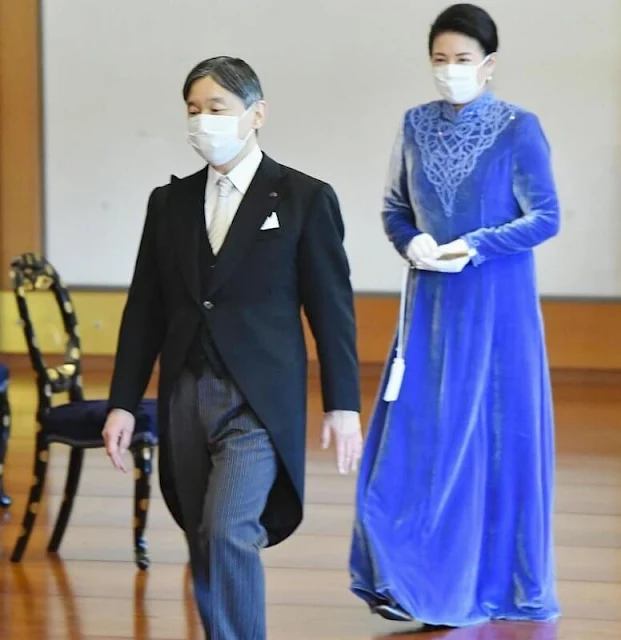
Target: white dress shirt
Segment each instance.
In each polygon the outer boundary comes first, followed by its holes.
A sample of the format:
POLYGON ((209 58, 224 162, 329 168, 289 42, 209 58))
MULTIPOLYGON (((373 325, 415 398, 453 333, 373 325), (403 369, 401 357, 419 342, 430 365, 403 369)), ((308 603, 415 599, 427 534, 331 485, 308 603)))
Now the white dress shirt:
MULTIPOLYGON (((258 145, 255 145, 247 156, 227 174, 234 187, 226 200, 226 212, 228 219, 228 229, 232 223, 241 202, 262 160, 263 155, 258 145)), ((224 176, 209 165, 206 187, 205 200, 205 214, 206 228, 209 229, 218 198, 218 180, 224 176)))

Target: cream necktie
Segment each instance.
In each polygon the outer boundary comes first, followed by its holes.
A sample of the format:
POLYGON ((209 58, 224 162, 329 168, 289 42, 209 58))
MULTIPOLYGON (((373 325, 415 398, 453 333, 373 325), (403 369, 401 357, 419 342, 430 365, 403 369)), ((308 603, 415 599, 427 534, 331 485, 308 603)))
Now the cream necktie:
POLYGON ((228 198, 234 186, 230 179, 224 176, 219 179, 217 183, 218 191, 218 197, 209 228, 209 239, 214 255, 218 254, 223 244, 229 229, 230 224, 228 212, 228 198))

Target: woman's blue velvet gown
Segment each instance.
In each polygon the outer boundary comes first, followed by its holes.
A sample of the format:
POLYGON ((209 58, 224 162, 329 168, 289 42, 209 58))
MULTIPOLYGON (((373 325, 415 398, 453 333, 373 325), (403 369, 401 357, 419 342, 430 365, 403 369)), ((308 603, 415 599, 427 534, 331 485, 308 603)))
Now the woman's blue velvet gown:
POLYGON ((381 398, 387 381, 384 374, 367 437, 359 478, 350 565, 353 592, 371 605, 384 599, 399 605, 415 619, 429 624, 463 626, 492 619, 549 620, 558 616, 553 545, 554 426, 550 384, 532 248, 558 233, 559 208, 547 142, 536 115, 485 94, 458 112, 446 102, 434 102, 407 111, 394 149, 382 215, 388 237, 402 256, 414 235, 427 231, 440 245, 463 237, 478 253, 459 275, 411 270, 406 318, 405 375, 398 400, 387 405, 381 398))

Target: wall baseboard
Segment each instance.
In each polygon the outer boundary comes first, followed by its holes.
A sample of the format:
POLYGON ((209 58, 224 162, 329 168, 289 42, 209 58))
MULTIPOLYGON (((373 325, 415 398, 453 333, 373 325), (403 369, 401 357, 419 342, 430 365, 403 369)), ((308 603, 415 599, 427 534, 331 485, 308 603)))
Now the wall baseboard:
MULTIPOLYGON (((557 300, 543 300, 542 305, 550 366, 554 369, 575 369, 581 371, 608 371, 621 370, 621 350, 619 346, 621 331, 621 302, 582 300, 577 301, 557 300)), ((124 292, 77 291, 72 294, 73 301, 80 324, 83 353, 93 358, 112 356, 116 348, 117 335, 126 297, 124 292)), ((399 303, 398 296, 356 295, 356 313, 358 328, 358 353, 362 364, 384 363, 394 333, 399 303)), ((59 354, 65 350, 58 311, 51 293, 32 294, 32 316, 39 344, 44 353, 59 354)), ((0 354, 26 354, 25 343, 12 292, 0 291, 0 354)), ((316 351, 310 331, 306 328, 310 359, 316 359, 316 351)))
MULTIPOLYGON (((551 368, 551 375, 554 385, 590 388, 610 388, 621 400, 621 369, 598 370, 551 368)), ((100 381, 111 376, 115 357, 111 355, 83 355, 82 360, 82 372, 85 377, 94 376, 100 381)), ((33 372, 29 357, 25 354, 1 354, 1 361, 10 368, 12 375, 25 376, 33 372)), ((365 382, 377 382, 382 374, 384 363, 376 362, 361 363, 361 376, 365 382)), ((309 378, 316 381, 321 377, 317 360, 310 360, 309 365, 309 378)), ((157 363, 150 386, 152 387, 157 380, 159 370, 157 363)), ((58 364, 58 359, 50 358, 49 365, 58 364)))
MULTIPOLYGON (((550 367, 555 370, 600 371, 621 371, 621 301, 581 301, 543 300, 542 305, 550 367)), ((110 368, 105 364, 115 352, 119 325, 126 298, 125 292, 75 291, 72 296, 80 326, 83 353, 95 367, 110 368)), ((357 321, 359 357, 362 364, 384 364, 395 330, 399 302, 397 296, 357 295, 355 300, 357 321)), ((64 338, 60 318, 52 293, 36 293, 31 296, 31 313, 37 334, 38 341, 43 353, 60 354, 64 352, 64 338)), ((0 291, 0 354, 26 354, 25 343, 12 292, 0 291)), ((310 359, 316 360, 316 351, 310 331, 305 326, 310 359)))

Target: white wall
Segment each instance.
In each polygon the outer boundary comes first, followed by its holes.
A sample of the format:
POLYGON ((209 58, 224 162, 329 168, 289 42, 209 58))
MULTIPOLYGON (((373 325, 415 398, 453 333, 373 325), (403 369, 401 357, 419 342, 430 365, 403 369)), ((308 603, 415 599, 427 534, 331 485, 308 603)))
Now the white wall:
MULTIPOLYGON (((270 107, 270 120, 261 137, 263 147, 275 159, 332 182, 340 197, 347 228, 347 244, 356 290, 368 292, 395 291, 399 283, 399 260, 383 235, 379 213, 388 155, 400 116, 409 106, 435 98, 428 67, 426 37, 432 19, 448 3, 435 0, 314 0, 305 3, 286 0, 54 0, 43 4, 46 253, 71 285, 126 286, 131 276, 149 191, 173 174, 181 175, 197 170, 201 162, 187 144, 181 86, 187 72, 199 59, 222 54, 244 57, 260 74, 270 107)), ((501 40, 500 65, 494 79, 498 96, 538 112, 553 146, 558 184, 563 204, 562 235, 538 251, 540 284, 543 294, 570 296, 621 296, 621 159, 620 147, 621 69, 621 2, 617 0, 525 0, 521 2, 487 0, 484 4, 498 22, 501 40)))

